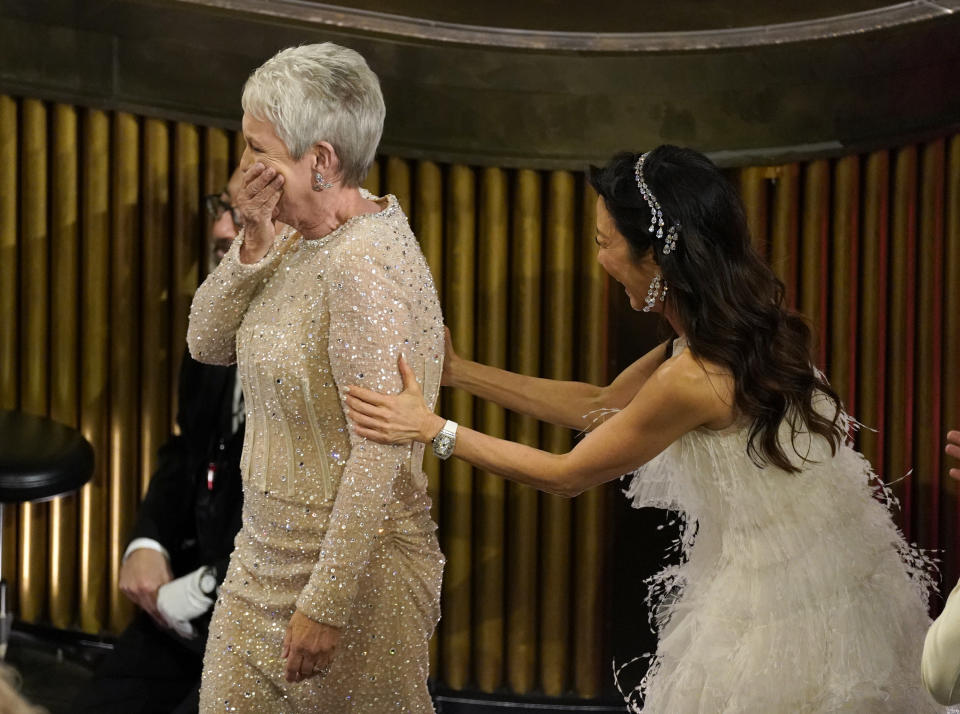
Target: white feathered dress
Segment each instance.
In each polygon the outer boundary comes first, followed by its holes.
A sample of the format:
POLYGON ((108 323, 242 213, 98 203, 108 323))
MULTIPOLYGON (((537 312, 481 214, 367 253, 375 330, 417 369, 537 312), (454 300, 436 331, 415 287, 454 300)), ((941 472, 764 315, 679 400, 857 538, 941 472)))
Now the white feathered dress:
MULTIPOLYGON (((864 457, 846 443, 833 455, 827 442, 804 431, 795 440, 802 472, 792 474, 772 466, 760 469, 747 454, 748 425, 736 425, 724 431, 697 430, 687 434, 634 474, 627 491, 635 507, 653 506, 683 511, 687 525, 682 536, 683 562, 653 577, 651 604, 660 627, 658 648, 646 677, 628 699, 633 711, 649 714, 788 714, 839 712, 905 714, 945 711, 928 696, 921 682, 920 661, 923 638, 929 624, 926 599, 931 583, 931 561, 907 544, 890 516, 888 497, 864 457)), ((790 427, 781 427, 781 439, 790 454, 790 427)))

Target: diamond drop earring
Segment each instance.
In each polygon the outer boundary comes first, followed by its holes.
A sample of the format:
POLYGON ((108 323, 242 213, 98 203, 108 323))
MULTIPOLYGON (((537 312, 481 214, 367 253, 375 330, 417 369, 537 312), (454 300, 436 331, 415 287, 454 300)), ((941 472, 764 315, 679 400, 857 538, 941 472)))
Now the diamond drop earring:
POLYGON ((322 190, 333 188, 334 184, 330 182, 325 181, 321 173, 315 171, 313 178, 312 189, 315 191, 324 191, 322 190))
MULTIPOLYGON (((658 272, 651 282, 645 299, 645 304, 641 311, 645 312, 650 312, 654 307, 660 291, 661 283, 661 276, 658 272)), ((664 297, 666 291, 664 289, 664 297)))

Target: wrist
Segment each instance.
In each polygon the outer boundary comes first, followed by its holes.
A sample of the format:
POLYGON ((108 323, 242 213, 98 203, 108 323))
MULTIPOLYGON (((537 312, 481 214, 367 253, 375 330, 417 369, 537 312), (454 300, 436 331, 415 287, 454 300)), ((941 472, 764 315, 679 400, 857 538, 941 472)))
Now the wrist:
POLYGON ((247 264, 259 262, 269 251, 275 238, 275 232, 272 222, 261 222, 251 221, 244 224, 239 252, 240 262, 247 264))
POLYGON ((419 440, 423 443, 428 443, 432 442, 446 424, 446 420, 442 417, 432 412, 425 422, 424 427, 421 432, 419 440))
POLYGON ((460 388, 461 366, 462 360, 458 357, 448 359, 444 366, 445 386, 456 388, 460 388))

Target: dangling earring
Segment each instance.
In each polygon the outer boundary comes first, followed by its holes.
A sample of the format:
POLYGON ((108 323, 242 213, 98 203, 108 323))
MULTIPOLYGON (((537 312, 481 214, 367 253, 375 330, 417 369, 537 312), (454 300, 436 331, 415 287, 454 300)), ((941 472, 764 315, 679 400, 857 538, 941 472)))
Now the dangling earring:
POLYGON ((654 277, 649 286, 647 295, 645 299, 645 304, 641 311, 645 312, 649 312, 654 308, 658 296, 660 292, 661 282, 661 276, 658 272, 654 277))
POLYGON ((315 172, 313 177, 312 190, 317 191, 324 191, 322 190, 333 188, 334 184, 330 182, 326 182, 320 172, 315 172))

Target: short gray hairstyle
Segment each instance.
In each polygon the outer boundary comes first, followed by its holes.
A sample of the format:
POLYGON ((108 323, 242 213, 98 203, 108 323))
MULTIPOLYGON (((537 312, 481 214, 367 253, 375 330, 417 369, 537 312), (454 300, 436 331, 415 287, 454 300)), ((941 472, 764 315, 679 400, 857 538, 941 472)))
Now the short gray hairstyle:
POLYGON ((359 52, 331 43, 320 43, 288 48, 280 51, 252 73, 244 87, 241 101, 244 112, 259 120, 270 122, 293 158, 298 160, 319 141, 327 141, 333 146, 339 158, 343 184, 349 187, 360 186, 373 162, 383 129, 385 107, 378 79, 359 52))

